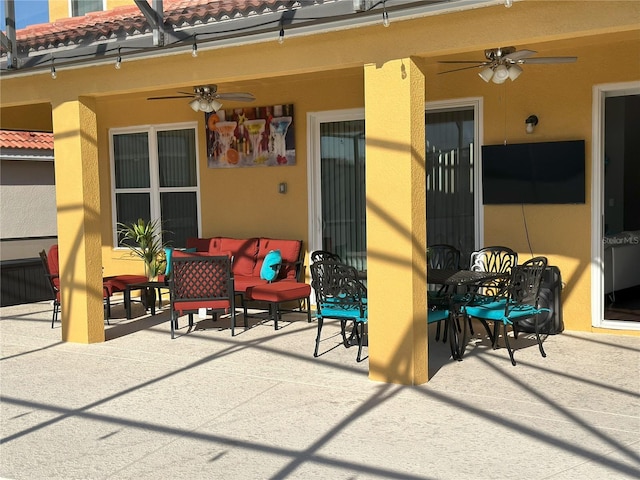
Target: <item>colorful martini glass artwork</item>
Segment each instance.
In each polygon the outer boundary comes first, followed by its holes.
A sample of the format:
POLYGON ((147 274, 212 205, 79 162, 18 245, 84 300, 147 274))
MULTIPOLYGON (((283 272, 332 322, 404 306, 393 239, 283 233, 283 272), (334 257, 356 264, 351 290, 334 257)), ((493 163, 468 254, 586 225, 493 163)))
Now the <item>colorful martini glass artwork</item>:
POLYGON ((254 119, 252 120, 245 120, 243 123, 248 132, 251 145, 253 158, 254 162, 260 162, 262 150, 261 143, 262 134, 265 129, 265 119, 254 119))
POLYGON ((237 124, 237 122, 233 121, 220 121, 215 124, 216 129, 218 133, 221 147, 220 156, 221 161, 228 161, 227 157, 227 153, 230 147, 231 143, 237 124))
POLYGON ((292 117, 288 116, 284 116, 282 117, 275 117, 271 119, 270 126, 270 131, 272 139, 272 143, 273 153, 275 154, 277 163, 282 164, 287 163, 286 152, 286 142, 285 137, 288 129, 292 121, 292 117))

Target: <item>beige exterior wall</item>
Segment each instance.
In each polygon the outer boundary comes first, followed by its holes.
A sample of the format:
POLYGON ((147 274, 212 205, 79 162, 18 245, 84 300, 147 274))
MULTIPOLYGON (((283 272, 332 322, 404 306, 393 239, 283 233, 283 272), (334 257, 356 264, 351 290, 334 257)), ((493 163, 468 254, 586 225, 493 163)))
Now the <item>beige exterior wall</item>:
MULTIPOLYGON (((101 214, 100 229, 105 275, 142 269, 112 248, 111 184, 108 133, 110 128, 163 123, 198 122, 202 223, 202 235, 299 237, 308 245, 307 136, 306 113, 318 111, 365 107, 364 64, 381 64, 402 58, 413 57, 425 75, 425 101, 481 97, 483 104, 483 144, 510 142, 586 139, 587 149, 587 201, 585 205, 524 206, 533 254, 546 256, 561 269, 566 288, 563 293, 565 326, 570 330, 591 330, 591 279, 590 274, 592 105, 593 85, 640 80, 640 2, 545 2, 523 1, 506 10, 502 5, 401 22, 395 21, 386 29, 380 25, 303 37, 288 37, 282 46, 275 41, 224 49, 200 48, 197 59, 185 53, 144 60, 124 61, 120 71, 109 64, 71 70, 58 67, 58 79, 53 81, 47 72, 27 77, 2 79, 0 127, 9 122, 22 124, 28 117, 26 105, 74 100, 83 95, 95 97, 101 214), (194 113, 183 100, 147 101, 148 96, 169 95, 205 83, 218 83, 220 91, 251 91, 256 97, 255 106, 293 103, 295 110, 297 165, 292 167, 218 170, 206 168, 203 114, 194 113), (545 65, 523 65, 524 72, 516 81, 498 85, 481 81, 474 70, 440 75, 448 67, 437 63, 439 59, 482 59, 482 49, 508 45, 535 50, 542 56, 579 56, 575 64, 545 65), (525 134, 524 119, 534 113, 541 119, 533 135, 525 134), (286 196, 277 194, 277 184, 284 181, 290 188, 286 196)), ((484 208, 484 244, 509 245, 525 259, 530 256, 520 207, 496 206, 484 208)), ((368 192, 369 200, 384 202, 384 191, 368 192)), ((46 121, 44 111, 36 121, 46 121)))

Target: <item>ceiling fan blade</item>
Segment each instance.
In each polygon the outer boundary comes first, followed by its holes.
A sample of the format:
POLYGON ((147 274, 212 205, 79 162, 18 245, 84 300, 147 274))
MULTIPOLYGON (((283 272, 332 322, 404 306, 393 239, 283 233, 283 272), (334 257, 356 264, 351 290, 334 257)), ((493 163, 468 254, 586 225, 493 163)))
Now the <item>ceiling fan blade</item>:
POLYGON ((147 100, 154 100, 173 99, 182 99, 194 97, 196 96, 192 94, 186 94, 184 95, 175 96, 171 96, 151 97, 147 98, 147 100))
POLYGON ((524 49, 524 50, 515 51, 515 52, 505 55, 503 58, 507 60, 514 61, 523 60, 521 59, 527 58, 537 53, 536 51, 528 50, 524 49))
POLYGON ((438 63, 449 64, 456 64, 467 63, 482 64, 486 64, 490 63, 485 61, 461 60, 457 61, 453 60, 455 61, 438 61, 438 63))
POLYGON ((533 58, 523 59, 517 62, 519 63, 534 64, 541 64, 564 63, 572 63, 577 61, 577 57, 539 57, 537 58, 533 58))
POLYGON ((439 74, 443 74, 461 71, 470 69, 479 68, 485 65, 486 64, 488 64, 488 62, 484 62, 481 64, 471 66, 463 67, 456 69, 455 69, 437 73, 439 74))
POLYGON ((255 101, 255 96, 249 93, 239 92, 237 93, 224 93, 216 94, 215 96, 217 99, 233 101, 255 101))

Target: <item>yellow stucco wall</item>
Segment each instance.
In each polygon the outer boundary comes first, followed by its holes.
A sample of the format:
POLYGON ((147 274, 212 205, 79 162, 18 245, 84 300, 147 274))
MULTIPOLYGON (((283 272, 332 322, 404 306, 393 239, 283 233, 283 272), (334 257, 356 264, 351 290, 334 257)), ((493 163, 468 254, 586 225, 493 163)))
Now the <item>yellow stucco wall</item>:
MULTIPOLYGON (((48 4, 49 6, 49 17, 51 22, 70 17, 70 4, 69 0, 49 0, 48 4)), ((133 4, 133 0, 106 0, 106 10, 112 9, 118 6, 129 5, 133 4)))
POLYGON ((0 115, 0 129, 17 130, 24 130, 52 132, 52 115, 50 103, 42 103, 17 107, 13 107, 3 108, 0 115))
MULTIPOLYGON (((57 80, 52 80, 47 71, 30 77, 2 79, 0 123, 24 124, 29 116, 21 105, 48 103, 52 91, 65 96, 94 95, 96 102, 104 274, 136 270, 135 262, 121 260, 121 253, 112 251, 111 198, 108 128, 163 123, 198 121, 201 184, 202 234, 239 236, 260 235, 308 239, 306 112, 364 107, 364 63, 380 63, 412 55, 423 65, 427 101, 481 97, 483 108, 483 143, 585 139, 587 144, 587 205, 524 206, 533 255, 548 255, 550 263, 560 267, 566 286, 564 293, 564 319, 568 330, 591 330, 590 275, 592 88, 597 84, 640 80, 637 60, 640 56, 640 2, 517 2, 510 10, 500 6, 394 23, 387 29, 378 26, 327 33, 301 38, 287 38, 283 46, 271 41, 229 49, 200 49, 195 60, 187 52, 141 61, 130 61, 125 57, 121 71, 109 64, 74 70, 59 67, 57 80), (297 163, 296 167, 219 170, 206 168, 203 114, 194 113, 182 100, 146 101, 147 96, 166 95, 205 83, 217 83, 222 91, 250 91, 257 97, 256 106, 293 103, 295 110, 297 163), (524 73, 515 81, 499 85, 481 82, 474 70, 440 75, 448 67, 436 63, 440 59, 482 59, 483 48, 511 45, 540 51, 540 56, 579 56, 575 64, 547 65, 523 65, 524 73), (533 135, 524 134, 524 119, 534 112, 541 120, 533 135), (277 183, 288 182, 288 195, 277 194, 277 183), (2 118, 9 113, 20 121, 10 122, 2 118)), ((484 209, 484 244, 508 244, 524 258, 530 256, 521 207, 493 206, 484 209)), ((38 114, 39 123, 47 116, 38 114)))

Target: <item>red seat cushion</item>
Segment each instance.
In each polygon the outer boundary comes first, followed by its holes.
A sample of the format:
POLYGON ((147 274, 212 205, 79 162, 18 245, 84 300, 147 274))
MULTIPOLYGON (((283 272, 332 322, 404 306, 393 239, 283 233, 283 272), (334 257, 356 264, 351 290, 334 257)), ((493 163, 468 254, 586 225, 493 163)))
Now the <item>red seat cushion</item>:
POLYGON ((268 282, 264 280, 259 277, 242 275, 234 275, 234 288, 235 292, 240 292, 244 293, 247 289, 255 286, 267 284, 268 282))
POLYGON ((182 316, 184 312, 195 311, 201 308, 216 310, 222 309, 226 310, 230 308, 230 302, 227 300, 210 300, 206 301, 178 301, 174 302, 173 306, 174 310, 179 312, 182 316))
POLYGON ((113 293, 125 291, 127 285, 132 284, 148 282, 148 278, 143 275, 132 275, 127 274, 123 275, 119 275, 108 277, 103 278, 103 287, 105 291, 105 296, 111 296, 113 293))
POLYGON ((280 282, 270 283, 247 288, 246 293, 247 299, 259 301, 271 302, 276 303, 307 298, 311 292, 311 286, 305 283, 284 281, 280 282))

